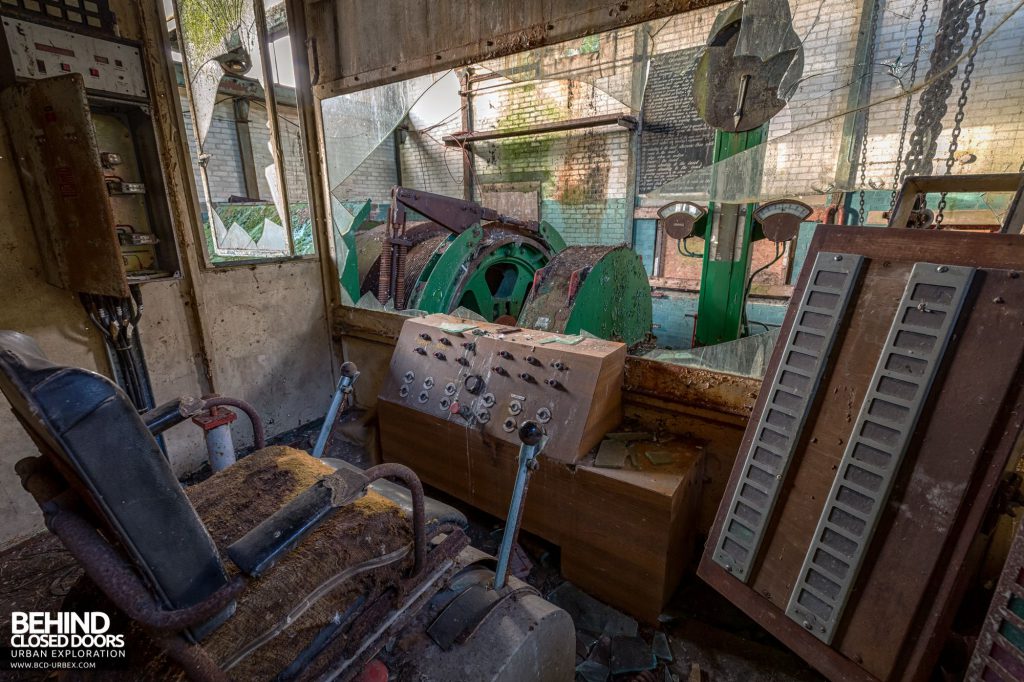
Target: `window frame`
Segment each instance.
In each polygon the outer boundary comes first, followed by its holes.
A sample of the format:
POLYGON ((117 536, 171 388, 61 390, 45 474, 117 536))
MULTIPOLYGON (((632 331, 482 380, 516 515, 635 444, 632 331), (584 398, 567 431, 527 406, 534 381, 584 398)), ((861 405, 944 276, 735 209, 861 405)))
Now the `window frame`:
MULTIPOLYGON (((324 210, 314 198, 313 184, 315 180, 310 164, 320 162, 310 154, 310 132, 302 112, 298 91, 300 87, 294 41, 292 41, 291 59, 297 75, 295 84, 297 122, 300 138, 300 155, 308 200, 312 241, 312 252, 299 254, 295 253, 295 230, 289 210, 282 217, 290 253, 286 255, 239 257, 226 256, 227 260, 216 262, 211 257, 212 243, 202 214, 204 210, 209 215, 213 210, 213 203, 210 198, 208 169, 189 153, 189 170, 194 171, 197 166, 202 183, 197 185, 195 172, 186 173, 188 186, 195 191, 197 215, 193 225, 194 238, 201 254, 200 265, 204 271, 225 271, 240 268, 319 260, 323 246, 316 227, 324 210)), ((244 0, 253 4, 264 87, 263 104, 267 113, 270 140, 274 149, 274 166, 277 172, 280 196, 284 205, 289 206, 285 166, 281 136, 273 61, 269 42, 291 34, 289 16, 290 3, 284 0, 278 3, 285 15, 285 20, 272 34, 269 30, 264 0, 244 0)), ((197 155, 203 153, 199 135, 193 96, 190 67, 184 44, 179 0, 170 0, 176 40, 168 40, 169 46, 180 54, 187 108, 191 120, 197 155)), ((313 139, 318 139, 316 131, 312 131, 313 139)))

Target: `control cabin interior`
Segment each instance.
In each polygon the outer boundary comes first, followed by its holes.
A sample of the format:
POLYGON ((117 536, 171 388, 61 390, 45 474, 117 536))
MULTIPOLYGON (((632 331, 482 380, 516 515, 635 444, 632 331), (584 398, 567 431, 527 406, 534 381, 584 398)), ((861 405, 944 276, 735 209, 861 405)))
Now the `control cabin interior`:
POLYGON ((8 293, 0 310, 0 595, 0 674, 6 679, 389 680, 841 680, 845 681, 1024 680, 1024 463, 1024 50, 1024 4, 1015 0, 472 1, 434 0, 1 0, 0 71, 1 284, 8 293))

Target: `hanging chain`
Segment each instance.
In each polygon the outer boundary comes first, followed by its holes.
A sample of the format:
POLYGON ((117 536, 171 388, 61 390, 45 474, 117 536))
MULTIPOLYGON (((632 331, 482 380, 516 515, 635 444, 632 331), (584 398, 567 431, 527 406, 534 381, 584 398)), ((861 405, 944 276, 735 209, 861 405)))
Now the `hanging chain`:
POLYGON ((917 36, 909 78, 909 85, 904 87, 908 91, 904 108, 899 144, 896 160, 892 189, 890 199, 890 210, 894 209, 898 191, 902 182, 901 167, 908 127, 912 103, 914 98, 911 92, 916 81, 916 77, 923 41, 923 36, 927 18, 928 6, 928 0, 922 0, 917 36))
MULTIPOLYGON (((860 161, 859 166, 860 180, 858 221, 860 225, 865 225, 865 200, 866 172, 868 157, 868 134, 870 114, 870 107, 863 111, 860 161)), ((870 32, 868 39, 868 48, 866 58, 866 70, 865 79, 869 103, 873 81, 872 77, 875 59, 878 18, 880 11, 880 0, 875 0, 873 5, 870 32)))
MULTIPOLYGON (((962 131, 962 125, 965 115, 965 110, 968 100, 968 95, 971 85, 971 77, 975 67, 975 59, 986 13, 986 0, 978 0, 974 26, 971 37, 971 47, 964 68, 964 76, 961 84, 959 97, 945 165, 945 175, 950 175, 955 162, 955 156, 958 149, 958 139, 962 131)), ((947 203, 947 192, 942 192, 937 208, 935 217, 936 227, 940 227, 944 219, 944 213, 947 203)))
POLYGON ((973 0, 944 0, 938 28, 935 35, 935 46, 930 56, 930 67, 925 79, 928 84, 921 92, 918 111, 915 117, 915 127, 910 137, 910 143, 904 161, 905 175, 929 175, 932 170, 932 161, 936 152, 937 140, 942 131, 942 121, 948 109, 947 101, 952 91, 952 82, 958 71, 958 66, 952 66, 963 53, 963 42, 969 27, 969 18, 974 6, 973 0))

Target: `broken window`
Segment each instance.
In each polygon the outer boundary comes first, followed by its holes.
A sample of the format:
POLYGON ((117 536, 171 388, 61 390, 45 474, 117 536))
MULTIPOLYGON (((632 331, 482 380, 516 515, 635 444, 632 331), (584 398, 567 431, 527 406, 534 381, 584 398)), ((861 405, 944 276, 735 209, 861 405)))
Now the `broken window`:
MULTIPOLYGON (((719 135, 698 112, 698 62, 724 5, 716 5, 575 40, 550 45, 440 73, 326 99, 321 101, 339 270, 346 300, 378 306, 370 287, 393 184, 476 201, 510 215, 549 222, 569 246, 628 243, 641 258, 654 286, 654 331, 659 348, 676 351, 690 348, 702 279, 704 239, 674 240, 663 234, 654 215, 669 202, 757 204, 780 198, 799 199, 815 211, 784 246, 758 239, 748 247, 746 335, 767 335, 778 327, 818 221, 884 225, 893 193, 908 173, 969 174, 1017 171, 1024 156, 1024 52, 1014 49, 1024 36, 1024 10, 1016 0, 988 0, 984 3, 941 3, 936 0, 900 0, 872 5, 805 0, 760 0, 743 4, 750 12, 735 35, 735 48, 760 59, 799 49, 779 79, 780 106, 761 128, 758 139, 732 155, 714 153, 719 135), (943 43, 951 25, 967 26, 958 48, 943 43), (947 84, 951 93, 939 103, 947 84)), ((1008 210, 1010 193, 954 193, 927 197, 930 207, 946 206, 944 229, 994 229, 1008 210)), ((423 233, 431 248, 420 248, 426 263, 440 235, 423 233)))
POLYGON ((201 199, 202 225, 210 264, 250 260, 311 255, 314 250, 303 139, 296 106, 295 83, 284 0, 164 0, 175 19, 173 36, 179 49, 183 106, 199 195, 201 199))

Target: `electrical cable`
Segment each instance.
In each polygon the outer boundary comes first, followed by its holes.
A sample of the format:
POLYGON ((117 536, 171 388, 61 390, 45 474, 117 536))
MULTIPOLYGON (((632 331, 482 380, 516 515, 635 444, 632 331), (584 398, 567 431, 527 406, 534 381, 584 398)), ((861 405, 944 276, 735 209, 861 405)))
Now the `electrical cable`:
POLYGON ((749 335, 749 322, 747 318, 746 310, 747 302, 754 278, 759 274, 779 261, 786 252, 788 242, 780 243, 776 242, 776 255, 773 259, 750 274, 744 292, 742 300, 742 312, 741 316, 743 333, 744 337, 749 335))
POLYGON ((703 258, 703 254, 690 251, 686 243, 689 237, 683 239, 677 240, 677 251, 683 256, 691 258, 703 258))

